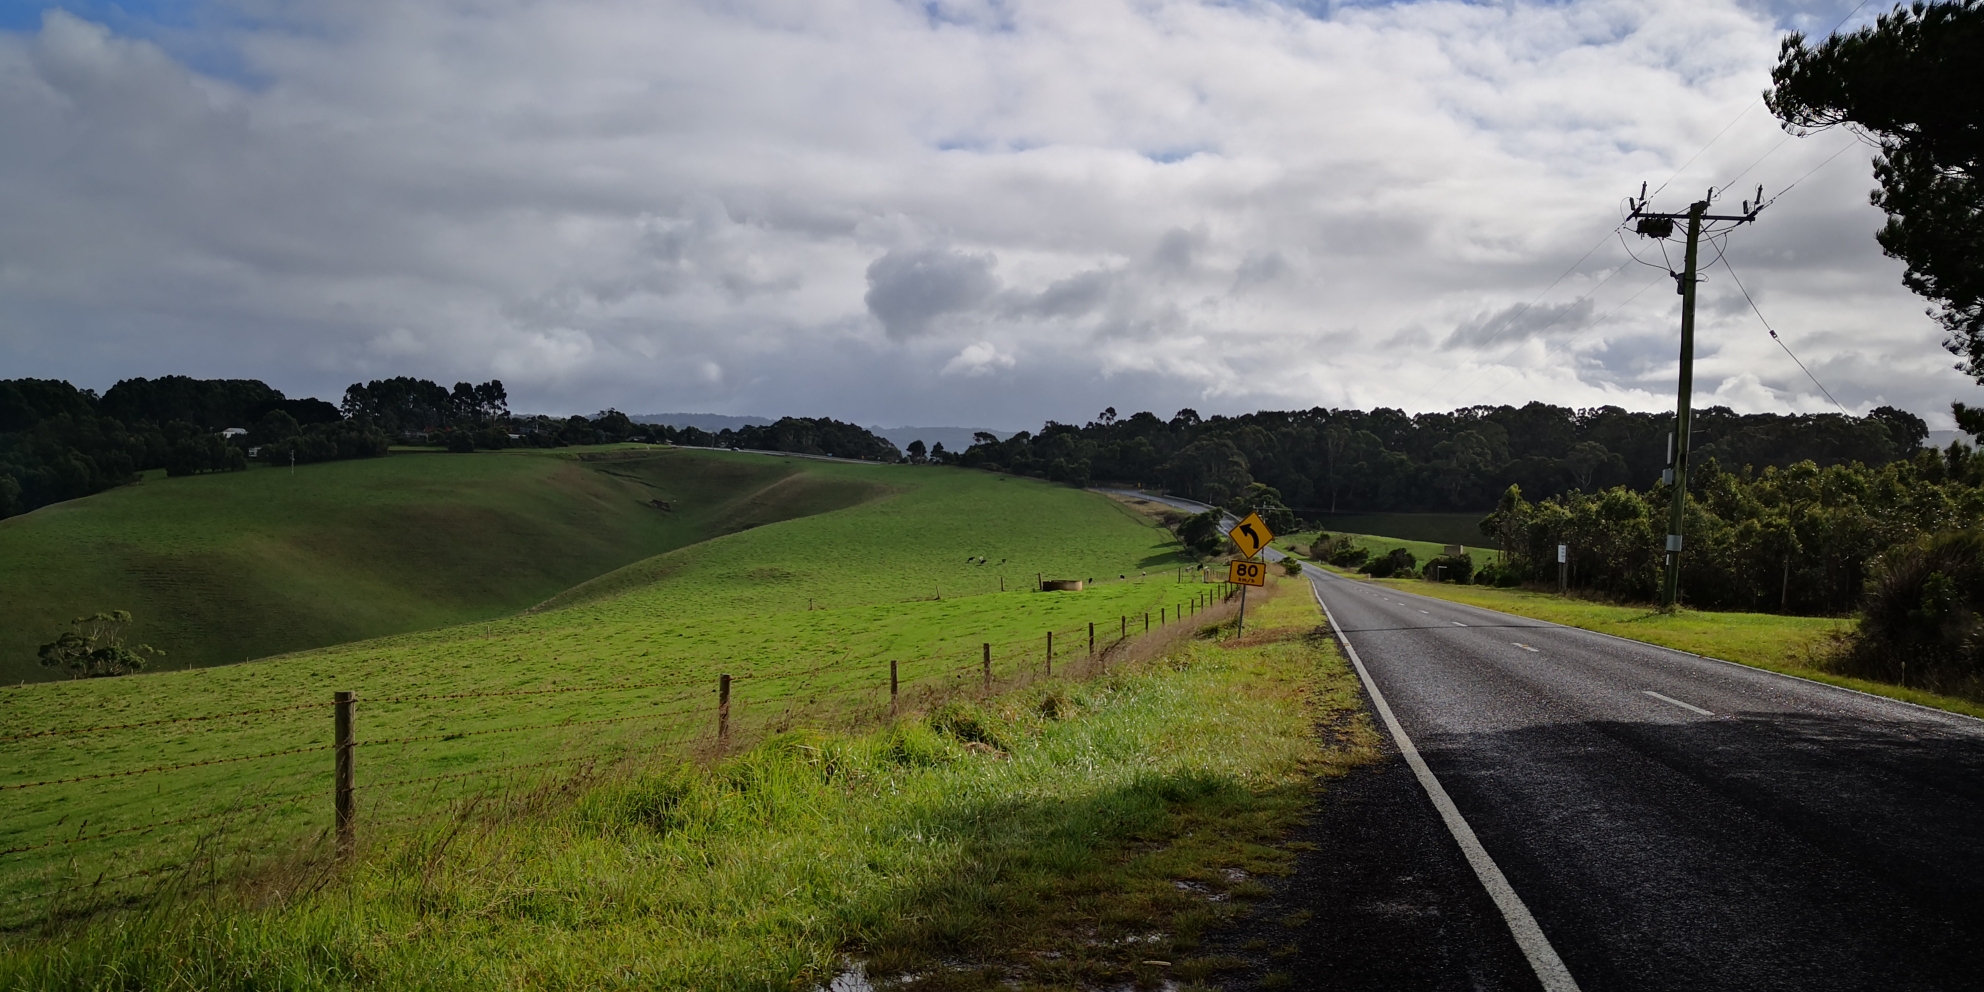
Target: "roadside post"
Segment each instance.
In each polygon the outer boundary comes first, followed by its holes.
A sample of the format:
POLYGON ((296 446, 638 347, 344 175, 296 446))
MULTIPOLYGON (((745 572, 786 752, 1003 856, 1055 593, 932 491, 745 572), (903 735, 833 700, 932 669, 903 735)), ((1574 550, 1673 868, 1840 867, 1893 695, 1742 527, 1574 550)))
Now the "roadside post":
POLYGON ((1236 638, 1244 634, 1244 619, 1247 587, 1265 585, 1265 562, 1252 559, 1273 540, 1274 535, 1257 513, 1251 512, 1227 533, 1241 553, 1241 559, 1229 563, 1229 581, 1240 587, 1240 603, 1236 625, 1236 638))
POLYGON ((1567 544, 1557 544, 1557 561, 1559 565, 1560 589, 1560 595, 1567 591, 1567 544))

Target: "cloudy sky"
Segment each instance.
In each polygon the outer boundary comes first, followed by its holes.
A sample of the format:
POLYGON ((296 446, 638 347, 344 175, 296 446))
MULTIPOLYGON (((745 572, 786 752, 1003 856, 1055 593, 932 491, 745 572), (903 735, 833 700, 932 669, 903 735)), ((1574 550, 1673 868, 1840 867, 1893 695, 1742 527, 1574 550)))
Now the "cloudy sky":
POLYGON ((294 395, 337 396, 350 381, 393 375, 506 382, 515 408, 549 412, 696 411, 1019 429, 1119 412, 1391 405, 1414 411, 1522 401, 1671 408, 1679 305, 1657 245, 1615 235, 1625 197, 1651 182, 1657 208, 1680 210, 1712 186, 1782 198, 1719 247, 1703 288, 1697 394, 1748 412, 1836 409, 1769 337, 1731 272, 1820 382, 1851 412, 1894 403, 1948 427, 1947 403, 1976 396, 1874 238, 1869 150, 1843 131, 1789 139, 1757 101, 1786 30, 1827 31, 1854 5, 1676 0, 1355 4, 1161 0, 297 1, 0 4, 0 376, 58 376, 98 390, 131 375, 256 376, 294 395))

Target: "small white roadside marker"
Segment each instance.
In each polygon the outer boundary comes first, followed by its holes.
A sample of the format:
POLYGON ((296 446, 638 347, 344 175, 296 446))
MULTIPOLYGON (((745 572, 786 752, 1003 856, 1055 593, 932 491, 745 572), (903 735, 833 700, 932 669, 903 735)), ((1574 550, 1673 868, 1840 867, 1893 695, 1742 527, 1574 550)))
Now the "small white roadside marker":
POLYGON ((1715 716, 1712 712, 1651 690, 1643 690, 1643 693, 1651 697, 1703 716, 1715 716))
POLYGON ((1514 646, 1533 653, 1539 653, 1537 649, 1521 642, 1511 642, 1514 646))

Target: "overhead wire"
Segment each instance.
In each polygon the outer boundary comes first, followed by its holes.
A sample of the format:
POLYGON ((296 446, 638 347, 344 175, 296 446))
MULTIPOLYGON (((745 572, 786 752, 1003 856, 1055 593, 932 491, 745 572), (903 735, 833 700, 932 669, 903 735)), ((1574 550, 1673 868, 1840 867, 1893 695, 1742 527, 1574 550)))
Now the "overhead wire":
POLYGON ((1798 357, 1764 316, 1752 296, 1748 292, 1724 255, 1719 255, 1717 259, 1730 274, 1734 282, 1771 337, 1807 376, 1826 398, 1842 411, 1850 416, 1851 412, 1846 409, 1798 357))
MULTIPOLYGON (((1621 220, 1617 226, 1605 234, 1605 237, 1585 251, 1581 256, 1577 256, 1577 262, 1571 262, 1571 267, 1563 269, 1563 274, 1559 274, 1555 280, 1550 280, 1550 286, 1546 286, 1541 294, 1536 294, 1536 297, 1527 304, 1522 304, 1522 306, 1502 320, 1502 325, 1486 337, 1486 341, 1491 341, 1502 334, 1511 325, 1524 314, 1536 307, 1536 303, 1544 301, 1544 296, 1550 296, 1550 290, 1555 290, 1558 284, 1564 280, 1582 264, 1594 253, 1598 251, 1601 244, 1605 244, 1605 238, 1609 238, 1615 234, 1619 234, 1619 244, 1621 244, 1629 256, 1633 256, 1633 260, 1644 266, 1651 266, 1652 262, 1648 262, 1642 258, 1639 258, 1639 254, 1635 254, 1631 248, 1625 248, 1625 236, 1623 236, 1623 230, 1625 230, 1625 220, 1621 220)), ((1680 163, 1680 167, 1676 167, 1671 175, 1651 192, 1647 192, 1647 198, 1653 198, 1653 196, 1659 196, 1668 185, 1673 185, 1675 179, 1680 179, 1680 175, 1686 172, 1691 165, 1712 147, 1716 141, 1722 141, 1722 135, 1726 135, 1733 127, 1754 109, 1764 101, 1763 95, 1759 95, 1749 103, 1744 103, 1744 107, 1738 111, 1734 117, 1730 117, 1730 121, 1718 129, 1706 143, 1702 143, 1702 148, 1694 150, 1694 155, 1689 155, 1684 163, 1680 163)), ((1764 159, 1769 159, 1791 139, 1793 135, 1784 135, 1777 143, 1765 151, 1763 155, 1758 155, 1758 159, 1754 161, 1740 173, 1736 173, 1736 179, 1732 179, 1721 186, 1714 186, 1715 192, 1726 192, 1730 186, 1734 186, 1751 172, 1764 162, 1764 159)), ((1756 208, 1763 208, 1774 202, 1778 202, 1778 196, 1783 196, 1792 189, 1792 186, 1798 185, 1810 177, 1820 169, 1827 166, 1832 161, 1847 151, 1847 147, 1851 147, 1851 145, 1846 146, 1833 153, 1818 165, 1791 183, 1778 190, 1778 194, 1759 204, 1756 204, 1756 208)), ((1833 34, 1839 34, 1839 28, 1843 28, 1848 22, 1866 6, 1869 0, 1861 0, 1860 4, 1856 4, 1842 16, 1829 32, 1824 32, 1829 36, 1833 36, 1833 34)), ((1458 367, 1454 367, 1454 369, 1450 369, 1432 381, 1432 385, 1430 385, 1421 391, 1421 397, 1425 397, 1426 393, 1431 393, 1446 381, 1458 367)), ((1667 257, 1667 245, 1664 241, 1661 245, 1661 258, 1667 262, 1667 272, 1672 275, 1674 271, 1673 260, 1667 257)), ((1642 287, 1637 294, 1633 294, 1633 298, 1635 298, 1644 292, 1648 292, 1642 287)), ((1509 349, 1508 356, 1513 354, 1515 349, 1509 349)), ((1779 345, 1784 345, 1784 341, 1778 341, 1779 345)), ((1790 353, 1790 349, 1786 349, 1786 353, 1790 353)), ((1803 367, 1803 363, 1799 363, 1799 367, 1803 367)), ((1735 272, 1730 272, 1733 277, 1735 272)), ((1607 280, 1612 277, 1607 275, 1607 280)), ((1584 299, 1579 297, 1579 302, 1584 299)), ((1794 355, 1794 361, 1796 361, 1796 355, 1794 355)), ((1720 255, 1717 259, 1720 260, 1720 255)), ((1709 263, 1714 265, 1714 262, 1709 263)), ((1701 267, 1706 269, 1706 266, 1701 267)), ((1589 294, 1584 295, 1589 297, 1589 294)), ((1575 306, 1575 301, 1572 305, 1575 306)), ((1806 374, 1809 375, 1809 370, 1806 374)))

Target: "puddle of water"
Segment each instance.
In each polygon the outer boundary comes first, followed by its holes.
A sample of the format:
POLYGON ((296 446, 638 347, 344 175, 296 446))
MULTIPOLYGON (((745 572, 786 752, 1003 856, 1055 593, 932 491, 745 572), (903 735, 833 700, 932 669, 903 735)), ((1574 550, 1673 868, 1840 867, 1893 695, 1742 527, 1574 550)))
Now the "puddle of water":
POLYGON ((849 964, 847 968, 837 975, 818 992, 874 992, 874 988, 867 978, 865 971, 865 963, 857 961, 849 964))

